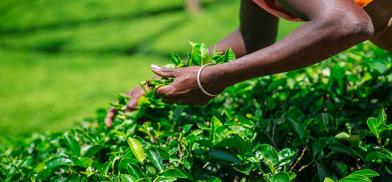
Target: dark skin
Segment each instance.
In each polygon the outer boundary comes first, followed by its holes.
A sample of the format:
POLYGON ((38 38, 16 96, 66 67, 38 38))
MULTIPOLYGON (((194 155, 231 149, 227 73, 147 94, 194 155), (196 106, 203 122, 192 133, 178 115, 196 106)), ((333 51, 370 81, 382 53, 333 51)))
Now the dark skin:
MULTIPOLYGON (((303 25, 289 34, 283 39, 275 43, 279 20, 262 9, 250 0, 242 0, 240 12, 240 27, 215 45, 218 50, 223 51, 231 47, 239 59, 225 64, 208 66, 204 69, 201 75, 201 81, 204 88, 210 93, 217 94, 232 85, 252 78, 284 72, 312 65, 341 52, 365 40, 371 40, 378 46, 392 52, 392 27, 387 25, 392 16, 392 0, 376 0, 364 9, 351 0, 307 0, 306 2, 295 0, 278 0, 285 8, 305 21, 303 25)), ((175 77, 174 83, 167 86, 158 88, 154 91, 168 103, 199 105, 205 104, 212 98, 202 93, 197 85, 196 76, 200 67, 196 66, 178 69, 164 69, 153 65, 151 70, 157 75, 163 77, 175 77)), ((140 88, 132 91, 133 95, 129 105, 130 109, 135 108, 138 98, 144 94, 140 88)), ((110 127, 115 113, 110 111, 107 118, 110 127)))

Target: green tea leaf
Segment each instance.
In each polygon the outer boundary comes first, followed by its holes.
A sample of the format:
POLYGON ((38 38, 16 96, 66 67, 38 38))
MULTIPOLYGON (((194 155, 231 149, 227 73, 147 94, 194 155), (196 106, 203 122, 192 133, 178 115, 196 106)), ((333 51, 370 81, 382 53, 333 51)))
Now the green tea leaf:
POLYGON ((279 156, 279 159, 280 165, 285 165, 291 163, 293 159, 296 154, 297 153, 293 150, 288 148, 285 148, 278 152, 279 156))
POLYGON ((152 162, 155 167, 160 171, 158 172, 162 172, 164 168, 164 166, 161 158, 158 152, 155 151, 155 149, 151 149, 147 151, 147 154, 149 158, 152 162))
POLYGON ((379 174, 372 170, 368 169, 363 169, 361 170, 355 171, 351 173, 351 174, 346 177, 342 178, 344 179, 339 180, 339 182, 371 182, 371 180, 369 178, 375 177, 380 175, 379 174))
POLYGON ((92 164, 93 163, 93 159, 85 157, 79 158, 79 157, 77 158, 73 158, 71 159, 74 165, 77 166, 84 168, 86 168, 92 164))
POLYGON ((187 179, 188 177, 185 173, 180 170, 175 168, 170 168, 172 169, 168 169, 161 174, 162 177, 170 177, 183 179, 187 179))
POLYGON ((338 133, 336 136, 335 134, 335 138, 342 140, 346 140, 350 138, 350 135, 347 133, 345 132, 342 132, 338 133))
POLYGON ((202 65, 202 61, 203 57, 202 52, 202 46, 201 44, 191 43, 192 47, 192 50, 190 54, 190 65, 188 66, 195 65, 202 65))
POLYGON ((48 160, 44 163, 42 163, 36 167, 35 171, 38 173, 45 172, 45 171, 50 172, 46 170, 57 169, 58 167, 65 166, 69 166, 73 164, 72 160, 69 159, 64 157, 58 156, 60 157, 54 157, 48 160))
POLYGON ((208 152, 208 154, 209 156, 214 159, 227 162, 236 164, 240 164, 242 163, 236 156, 231 153, 228 152, 224 150, 217 149, 213 149, 208 152))
POLYGON ((383 131, 392 130, 392 123, 391 125, 387 125, 387 118, 385 111, 382 109, 381 109, 377 118, 372 117, 367 120, 367 123, 370 130, 376 137, 378 141, 379 145, 381 142, 381 134, 383 131))
POLYGON ((104 147, 100 145, 87 145, 89 146, 82 147, 82 156, 86 157, 90 157, 95 155, 103 149, 104 147))
POLYGON ((80 156, 80 146, 78 142, 77 142, 75 138, 67 134, 64 137, 65 140, 69 148, 75 156, 80 156))
POLYGON ((360 175, 365 176, 369 178, 376 177, 380 175, 376 172, 370 169, 360 169, 362 170, 355 171, 350 174, 353 175, 360 175))
POLYGON ((224 139, 222 140, 213 147, 226 148, 231 148, 236 149, 239 153, 243 154, 248 151, 251 150, 250 145, 251 147, 251 143, 250 141, 246 141, 238 135, 235 134, 235 135, 228 136, 224 139))
POLYGON ((137 180, 142 178, 142 174, 140 168, 134 165, 130 164, 127 165, 127 170, 130 175, 137 180))
POLYGON ((302 124, 298 118, 300 118, 301 115, 303 115, 302 111, 301 111, 297 108, 295 108, 291 107, 287 114, 287 119, 291 125, 295 130, 295 131, 302 142, 305 142, 305 139, 307 135, 307 132, 305 128, 302 124))
POLYGON ((323 162, 318 162, 316 163, 317 169, 317 174, 319 181, 321 181, 327 177, 327 175, 328 177, 330 173, 328 169, 323 162))
POLYGON ((271 178, 271 181, 273 182, 289 182, 289 175, 287 173, 283 172, 276 174, 271 178))
POLYGON ((211 128, 210 139, 212 142, 213 143, 219 142, 222 138, 223 137, 223 133, 224 127, 222 123, 217 117, 213 116, 211 120, 211 128))
POLYGON ((235 60, 236 58, 235 54, 231 48, 230 48, 226 50, 224 57, 225 57, 224 62, 227 62, 231 60, 235 60))
POLYGON ((277 165, 279 162, 279 155, 277 151, 270 145, 266 144, 261 144, 260 147, 260 151, 262 156, 264 160, 271 162, 273 165, 277 165))
POLYGON ((57 158, 53 158, 46 162, 45 165, 47 169, 50 169, 62 166, 67 166, 72 164, 72 161, 70 159, 63 157, 55 157, 57 158))
POLYGON ((184 66, 184 64, 179 55, 178 55, 174 53, 173 52, 170 58, 170 59, 174 65, 178 66, 176 67, 180 67, 184 66))
POLYGON ((145 153, 143 149, 143 147, 139 141, 137 139, 129 137, 127 141, 128 141, 128 144, 132 151, 136 159, 141 163, 143 163, 144 159, 146 158, 145 153))
POLYGON ((375 163, 382 163, 384 161, 392 161, 392 152, 391 152, 386 149, 385 148, 383 152, 377 151, 372 151, 366 154, 365 160, 368 162, 375 163))
POLYGON ((324 180, 324 182, 336 182, 330 178, 326 177, 324 180))
POLYGON ((125 174, 120 174, 120 176, 121 182, 134 182, 135 181, 132 177, 131 175, 125 174))
POLYGON ((338 181, 341 182, 373 182, 370 179, 365 176, 359 175, 350 175, 338 181))
POLYGON ((221 180, 219 178, 215 177, 208 177, 210 178, 206 179, 206 182, 221 182, 221 180))

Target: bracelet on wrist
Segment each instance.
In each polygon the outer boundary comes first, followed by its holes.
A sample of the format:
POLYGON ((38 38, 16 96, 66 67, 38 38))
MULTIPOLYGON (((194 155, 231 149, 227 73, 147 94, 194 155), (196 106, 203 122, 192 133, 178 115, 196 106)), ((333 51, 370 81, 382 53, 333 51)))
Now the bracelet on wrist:
POLYGON ((213 97, 217 96, 219 94, 212 94, 205 90, 202 85, 201 82, 201 74, 204 68, 209 65, 214 65, 213 63, 209 63, 207 64, 206 64, 200 67, 200 68, 197 74, 197 83, 199 88, 204 94, 208 96, 213 97))

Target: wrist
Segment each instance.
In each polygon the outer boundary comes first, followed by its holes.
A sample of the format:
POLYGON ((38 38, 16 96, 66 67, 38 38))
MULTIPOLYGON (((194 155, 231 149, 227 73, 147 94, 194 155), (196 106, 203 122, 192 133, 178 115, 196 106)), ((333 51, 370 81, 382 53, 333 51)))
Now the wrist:
POLYGON ((213 94, 218 94, 222 92, 226 87, 231 86, 226 84, 227 80, 225 80, 225 73, 222 68, 224 68, 220 65, 209 65, 211 66, 206 66, 203 70, 201 74, 201 83, 204 89, 210 93, 213 94))

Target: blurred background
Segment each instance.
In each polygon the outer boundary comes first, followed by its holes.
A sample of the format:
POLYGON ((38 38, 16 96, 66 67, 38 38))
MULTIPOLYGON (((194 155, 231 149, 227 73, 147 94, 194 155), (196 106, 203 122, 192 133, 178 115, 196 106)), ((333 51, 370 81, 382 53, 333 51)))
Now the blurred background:
MULTIPOLYGON (((178 52, 184 56, 189 48, 188 41, 201 42, 211 45, 238 27, 239 0, 85 0, 81 1, 67 0, 0 0, 0 136, 13 136, 28 135, 33 132, 56 131, 67 129, 84 118, 94 116, 94 111, 101 107, 108 108, 110 103, 118 93, 125 92, 143 80, 150 78, 152 74, 148 66, 153 63, 160 65, 167 64, 170 52, 178 52)), ((280 21, 279 39, 299 25, 295 23, 280 21)))

